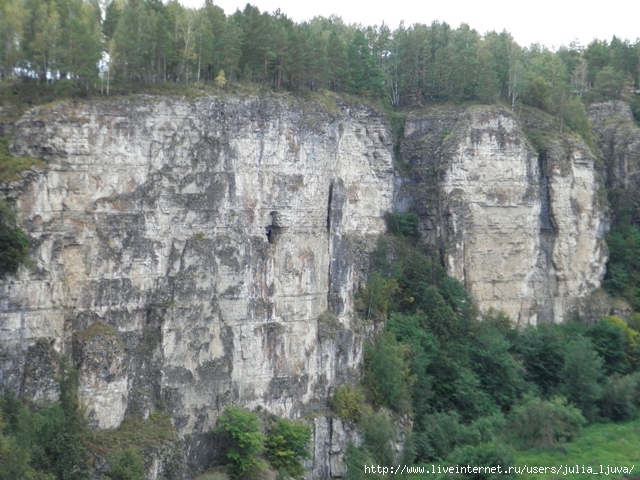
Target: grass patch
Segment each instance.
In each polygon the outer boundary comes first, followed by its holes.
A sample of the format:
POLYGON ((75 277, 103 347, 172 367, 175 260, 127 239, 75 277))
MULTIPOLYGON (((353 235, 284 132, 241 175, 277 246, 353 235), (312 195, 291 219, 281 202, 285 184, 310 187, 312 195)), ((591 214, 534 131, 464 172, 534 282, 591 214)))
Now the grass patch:
MULTIPOLYGON (((633 473, 640 472, 640 419, 622 424, 597 424, 584 428, 580 436, 574 441, 560 449, 552 450, 546 450, 534 449, 526 451, 514 452, 514 466, 539 466, 578 465, 582 472, 582 465, 593 468, 595 472, 600 472, 600 464, 606 473, 607 465, 618 467, 630 467, 636 463, 633 473)), ((565 478, 561 475, 543 474, 525 474, 517 478, 542 480, 546 479, 565 478)), ((579 473, 570 476, 575 479, 587 479, 596 478, 592 475, 579 473)), ((623 474, 611 474, 606 478, 624 478, 623 474)))
POLYGON ((158 448, 175 438, 176 433, 168 413, 154 413, 146 420, 135 418, 128 418, 124 420, 119 428, 115 430, 99 431, 92 431, 88 433, 88 439, 89 448, 95 456, 103 456, 108 453, 117 450, 126 450, 130 449, 138 453, 158 448))
MULTIPOLYGON (((582 466, 592 468, 594 472, 600 474, 600 465, 606 475, 607 466, 616 467, 626 467, 630 468, 635 465, 631 475, 617 474, 612 473, 602 477, 609 479, 640 478, 636 473, 640 473, 640 418, 634 421, 621 424, 595 424, 583 429, 580 435, 575 441, 554 449, 532 449, 524 451, 514 451, 512 465, 517 468, 526 467, 558 467, 562 465, 562 474, 541 473, 516 475, 515 478, 526 480, 545 480, 565 478, 569 477, 575 480, 582 480, 598 478, 598 476, 586 473, 582 474, 582 466), (564 467, 575 468, 577 464, 580 472, 564 476, 564 467)), ((450 475, 435 475, 426 473, 402 475, 409 480, 442 479, 451 478, 450 475)), ((437 470, 438 465, 449 466, 446 461, 433 462, 437 470)), ((431 472, 432 464, 424 464, 425 470, 431 472)))
POLYGON ((21 172, 28 170, 33 166, 39 168, 43 168, 46 163, 42 160, 37 158, 26 156, 13 156, 9 151, 10 139, 7 137, 0 137, 0 183, 7 183, 19 180, 21 172))
POLYGON ((196 478, 195 480, 229 480, 230 478, 226 471, 226 467, 222 466, 218 466, 210 469, 206 472, 196 478))

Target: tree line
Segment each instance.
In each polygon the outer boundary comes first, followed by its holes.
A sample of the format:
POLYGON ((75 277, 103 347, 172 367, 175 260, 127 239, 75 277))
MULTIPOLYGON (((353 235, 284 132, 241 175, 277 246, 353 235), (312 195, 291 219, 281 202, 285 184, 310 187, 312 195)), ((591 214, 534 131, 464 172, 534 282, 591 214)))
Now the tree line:
POLYGON ((200 9, 186 8, 175 0, 164 3, 158 0, 15 0, 0 0, 0 78, 24 77, 48 84, 68 80, 77 88, 90 89, 110 83, 127 86, 136 83, 176 82, 181 83, 206 82, 213 83, 255 82, 281 90, 324 89, 373 97, 396 107, 428 100, 494 102, 500 98, 515 106, 519 101, 562 117, 579 108, 580 99, 588 101, 633 95, 640 87, 640 39, 634 43, 614 37, 609 41, 595 40, 585 47, 573 43, 554 51, 540 45, 520 46, 507 31, 481 34, 464 23, 455 29, 445 23, 401 25, 393 31, 385 24, 378 26, 346 25, 340 17, 319 17, 297 24, 279 10, 268 14, 249 4, 229 16, 210 0, 200 9))

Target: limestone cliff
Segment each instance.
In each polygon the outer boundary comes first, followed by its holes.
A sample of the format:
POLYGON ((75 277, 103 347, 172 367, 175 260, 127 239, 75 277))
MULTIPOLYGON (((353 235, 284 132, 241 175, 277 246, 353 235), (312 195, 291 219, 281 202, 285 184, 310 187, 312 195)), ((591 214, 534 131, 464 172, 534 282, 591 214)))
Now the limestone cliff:
POLYGON ((14 202, 23 226, 33 241, 31 268, 2 283, 1 299, 0 383, 34 399, 55 395, 51 359, 60 353, 71 355, 80 373, 80 397, 93 427, 116 428, 126 415, 144 416, 165 405, 179 434, 185 438, 189 464, 202 464, 212 457, 207 435, 224 405, 232 402, 250 408, 260 405, 277 414, 293 418, 325 407, 330 386, 358 377, 363 338, 352 318, 353 297, 367 266, 367 254, 385 228, 384 213, 392 209, 392 144, 384 118, 371 109, 342 103, 327 106, 280 97, 178 99, 136 96, 122 100, 82 103, 64 103, 31 111, 15 128, 14 152, 44 157, 47 171, 29 174, 14 190, 14 202))
MULTIPOLYGON (((402 143, 403 164, 394 172, 392 136, 383 115, 370 108, 338 99, 306 100, 274 94, 262 97, 171 98, 140 96, 51 105, 30 111, 14 128, 13 152, 45 158, 46 170, 28 172, 8 190, 23 227, 32 239, 31 265, 0 284, 0 383, 31 399, 56 398, 56 363, 61 354, 71 357, 80 374, 79 395, 94 428, 115 428, 128 416, 146 416, 159 409, 167 409, 183 443, 187 465, 205 466, 216 453, 208 434, 224 405, 262 406, 274 413, 291 418, 324 411, 331 386, 358 379, 365 332, 353 316, 354 293, 366 278, 370 252, 385 229, 385 214, 396 209, 419 212, 424 239, 439 247, 450 274, 462 281, 482 309, 501 308, 522 324, 565 320, 581 299, 600 285, 606 258, 603 236, 606 226, 594 156, 580 139, 566 134, 550 140, 544 152, 534 150, 512 112, 496 107, 440 107, 410 113, 402 143)), ((320 479, 344 474, 341 452, 355 433, 340 421, 317 414, 312 476, 320 479)))
POLYGON ((522 126, 510 111, 495 107, 446 107, 411 114, 407 121, 403 154, 412 175, 398 192, 397 204, 421 213, 423 232, 430 242, 439 246, 449 274, 461 281, 476 301, 481 310, 493 309, 506 311, 519 325, 543 322, 561 322, 577 311, 579 301, 598 287, 604 274, 607 255, 604 240, 606 229, 605 207, 598 196, 599 184, 594 155, 581 139, 571 135, 549 136, 543 149, 536 151, 523 133, 522 126))
POLYGON ((590 121, 594 129, 596 142, 601 151, 607 170, 607 176, 608 188, 634 190, 640 188, 640 130, 634 122, 631 110, 628 104, 618 101, 591 105, 588 111, 590 121))

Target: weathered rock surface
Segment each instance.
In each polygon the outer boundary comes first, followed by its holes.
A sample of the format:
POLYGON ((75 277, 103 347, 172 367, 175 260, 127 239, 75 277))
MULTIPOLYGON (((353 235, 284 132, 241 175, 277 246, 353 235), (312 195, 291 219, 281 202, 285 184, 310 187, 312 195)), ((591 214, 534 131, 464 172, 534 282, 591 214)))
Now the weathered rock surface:
POLYGON ((628 104, 620 101, 614 101, 591 105, 588 110, 588 115, 594 131, 596 143, 601 151, 607 170, 607 186, 611 189, 640 189, 640 130, 634 122, 631 110, 628 104))
MULTIPOLYGON (((330 387, 359 377, 364 332, 352 316, 355 291, 364 280, 376 237, 385 230, 385 213, 394 210, 418 211, 425 239, 440 248, 450 274, 462 281, 483 310, 503 309, 521 324, 564 320, 575 310, 578 301, 600 285, 606 258, 603 236, 606 226, 593 156, 581 140, 567 135, 551 141, 543 155, 533 150, 512 113, 496 107, 447 107, 412 113, 407 122, 403 150, 405 175, 393 174, 391 134, 383 117, 372 109, 338 100, 320 102, 273 95, 267 97, 186 99, 134 96, 113 100, 59 104, 34 110, 13 128, 15 153, 46 158, 45 172, 30 172, 9 193, 32 243, 32 266, 0 284, 0 384, 33 399, 55 398, 58 358, 69 355, 80 373, 79 395, 94 428, 115 428, 128 416, 143 416, 165 407, 171 415, 190 466, 205 466, 217 451, 208 433, 225 405, 262 406, 273 413, 291 418, 324 410, 330 387)), ((315 415, 314 478, 343 475, 345 442, 357 440, 353 428, 337 419, 315 415)))
POLYGON ((598 287, 604 274, 607 255, 604 240, 606 220, 598 195, 599 183, 592 153, 580 139, 566 135, 550 141, 545 152, 536 152, 528 142, 514 116, 509 111, 495 107, 449 107, 430 112, 417 112, 407 119, 404 158, 415 173, 399 191, 397 204, 421 213, 423 231, 430 242, 440 246, 449 273, 463 283, 483 311, 492 308, 505 311, 519 324, 534 324, 540 322, 562 322, 576 311, 580 300, 598 287))
POLYGON ((368 253, 385 228, 384 213, 392 209, 392 144, 384 118, 366 107, 342 104, 327 108, 316 102, 298 102, 289 97, 202 99, 191 100, 136 96, 117 101, 65 104, 34 110, 15 127, 14 151, 46 158, 47 171, 31 177, 14 196, 23 226, 33 240, 33 267, 1 285, 0 383, 37 399, 56 394, 43 374, 52 369, 48 358, 61 353, 72 355, 80 376, 79 395, 95 428, 116 428, 126 415, 145 415, 166 405, 180 435, 186 437, 189 463, 204 463, 212 450, 205 440, 223 406, 231 402, 251 408, 260 404, 280 416, 293 417, 326 407, 329 386, 358 377, 363 338, 352 319, 353 295, 367 267, 368 253), (33 348, 49 352, 37 368, 29 366, 33 348))

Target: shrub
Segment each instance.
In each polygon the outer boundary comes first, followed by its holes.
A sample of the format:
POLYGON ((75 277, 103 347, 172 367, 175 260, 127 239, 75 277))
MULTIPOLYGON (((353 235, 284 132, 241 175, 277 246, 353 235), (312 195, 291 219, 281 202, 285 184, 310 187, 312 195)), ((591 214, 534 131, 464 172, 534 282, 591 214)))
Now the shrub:
POLYGON ((603 376, 603 360, 596 352, 591 342, 583 337, 576 337, 565 346, 564 363, 561 373, 561 380, 559 392, 580 409, 587 420, 593 421, 598 413, 597 403, 602 393, 602 388, 599 382, 603 376))
POLYGON ((637 391, 640 378, 638 373, 624 376, 615 374, 607 378, 603 390, 602 397, 600 401, 601 413, 603 417, 616 421, 623 421, 632 418, 636 410, 636 406, 638 393, 637 391))
POLYGON ((425 284, 421 284, 417 292, 416 299, 416 305, 426 314, 422 317, 424 320, 423 327, 440 339, 451 339, 456 337, 459 332, 459 320, 452 308, 445 300, 437 288, 425 284))
POLYGON ((494 467, 501 466, 501 472, 479 471, 476 473, 459 473, 448 476, 447 478, 458 479, 486 480, 515 478, 515 473, 506 473, 509 467, 513 465, 513 454, 509 448, 497 443, 492 442, 480 444, 475 446, 469 445, 457 448, 447 459, 447 463, 452 465, 469 466, 494 467))
POLYGON ((523 377, 523 373, 520 363, 515 360, 510 352, 511 345, 501 332, 494 328, 483 328, 474 336, 472 345, 470 347, 470 355, 474 372, 480 377, 480 388, 485 392, 501 407, 506 410, 525 392, 527 387, 523 377))
POLYGON ((471 441, 471 433, 468 427, 460 422, 460 417, 455 411, 450 412, 440 412, 425 417, 423 431, 418 434, 416 440, 416 447, 419 460, 423 461, 432 460, 442 460, 448 456, 457 446, 471 441))
POLYGON ((272 466, 279 470, 284 470, 289 477, 299 478, 303 475, 305 470, 300 461, 311 458, 310 447, 310 443, 312 432, 309 426, 301 423, 289 421, 284 419, 278 419, 269 433, 266 443, 267 456, 272 466))
POLYGON ((375 404, 386 406, 396 411, 408 412, 411 407, 411 379, 403 348, 398 344, 393 334, 389 332, 383 332, 377 337, 373 346, 368 346, 365 350, 365 369, 364 384, 371 395, 371 399, 375 404))
POLYGON ((578 409, 568 404, 564 397, 556 397, 548 401, 535 397, 527 396, 522 404, 514 406, 509 415, 507 427, 509 432, 517 438, 525 448, 540 447, 550 447, 559 442, 569 441, 575 437, 586 421, 578 409))
POLYGON ((347 384, 336 388, 333 395, 330 400, 330 405, 334 412, 336 412, 340 418, 349 421, 358 421, 362 413, 365 400, 364 394, 360 388, 347 384))
POLYGON ((376 463, 382 465, 393 465, 394 459, 392 447, 392 443, 395 437, 395 432, 389 416, 381 412, 376 413, 370 413, 363 415, 360 425, 360 430, 362 435, 364 448, 369 452, 376 463))
POLYGON ((115 452, 109 455, 108 462, 110 467, 108 474, 111 480, 144 480, 145 474, 144 465, 140 456, 133 449, 127 449, 127 450, 115 452))
POLYGON ((555 393, 560 382, 560 374, 564 361, 563 353, 565 342, 556 327, 545 325, 539 325, 535 327, 527 327, 514 341, 514 351, 522 359, 525 372, 525 379, 536 385, 544 398, 548 398, 555 393))
POLYGON ((15 216, 6 202, 0 200, 0 279, 8 274, 14 274, 20 266, 26 263, 28 258, 29 240, 25 233, 16 226, 15 216))
POLYGON ((350 442, 347 446, 344 459, 347 470, 343 480, 384 480, 384 475, 373 472, 365 472, 365 465, 369 466, 378 464, 366 448, 359 448, 350 442))
POLYGON ((229 461, 228 469, 231 476, 235 478, 239 478, 243 476, 252 468, 257 467, 258 464, 257 457, 264 449, 265 437, 261 430, 259 420, 257 415, 240 407, 228 407, 219 419, 218 433, 225 437, 228 444, 226 456, 229 461))
POLYGON ((388 215, 387 220, 387 228, 389 232, 395 234, 393 235, 408 237, 418 235, 419 217, 415 213, 405 212, 399 212, 388 215))
MULTIPOLYGON (((597 352, 604 360, 604 369, 607 374, 618 373, 623 374, 627 372, 629 368, 626 354, 627 336, 624 328, 615 321, 618 317, 606 317, 598 322, 588 330, 587 335, 591 340, 597 352)), ((620 322, 624 323, 620 318, 620 322)))
POLYGON ((369 277, 366 287, 357 294, 356 301, 356 309, 362 313, 368 319, 381 320, 386 318, 389 303, 393 296, 399 289, 397 280, 385 278, 379 274, 374 274, 369 277))

